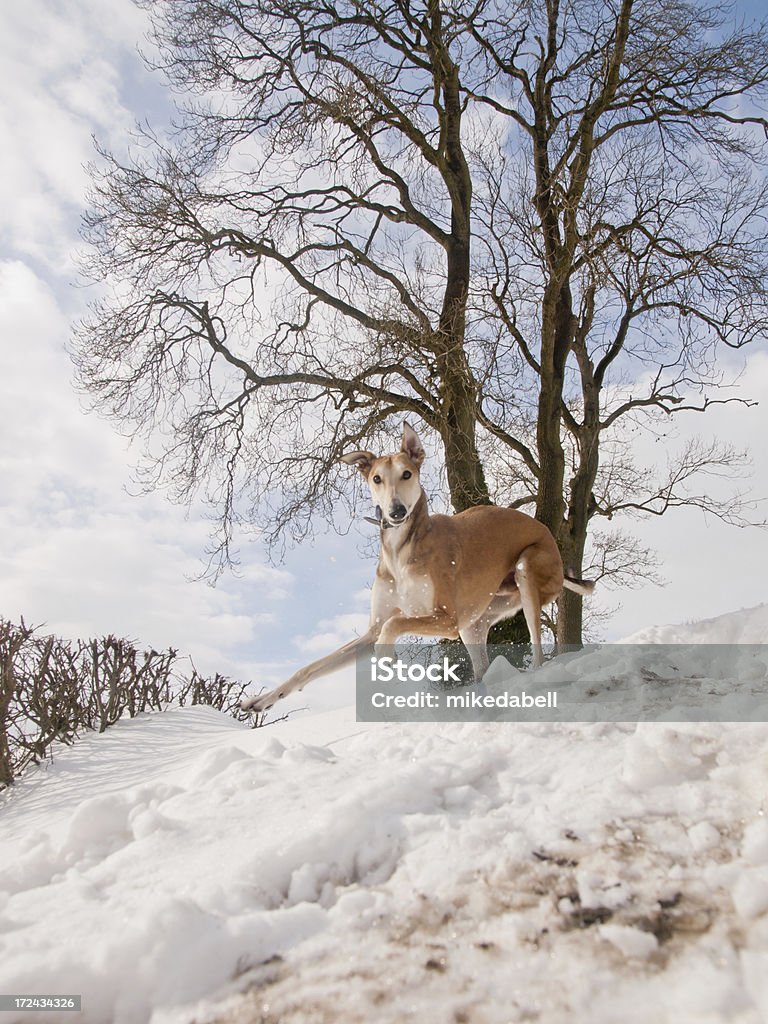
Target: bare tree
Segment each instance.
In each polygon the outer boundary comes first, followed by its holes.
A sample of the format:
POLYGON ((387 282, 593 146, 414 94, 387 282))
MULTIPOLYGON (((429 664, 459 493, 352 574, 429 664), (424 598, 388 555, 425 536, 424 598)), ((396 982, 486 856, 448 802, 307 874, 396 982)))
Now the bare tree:
MULTIPOLYGON (((566 565, 580 576, 591 518, 621 513, 661 514, 678 505, 697 505, 730 522, 744 523, 743 494, 717 499, 696 488, 707 474, 739 470, 745 456, 720 443, 692 442, 669 462, 665 477, 650 473, 626 457, 625 425, 649 425, 741 398, 724 397, 725 372, 718 364, 718 346, 739 347, 766 334, 768 323, 765 163, 767 121, 749 106, 764 101, 768 72, 768 37, 764 29, 733 25, 730 4, 697 5, 672 1, 571 4, 549 0, 506 20, 504 31, 475 35, 487 55, 488 67, 509 89, 503 104, 492 90, 474 98, 493 111, 498 143, 476 154, 485 188, 475 188, 485 254, 485 289, 489 316, 500 319, 480 420, 494 436, 518 449, 518 504, 530 503, 557 537, 566 565), (525 425, 524 406, 510 409, 507 396, 512 386, 525 393, 520 371, 534 400, 525 425)), ((559 601, 558 640, 572 645, 581 638, 581 598, 568 593, 559 601)))
MULTIPOLYGON (((644 415, 670 416, 719 403, 715 345, 737 346, 763 335, 767 319, 763 119, 748 106, 761 101, 768 78, 766 32, 730 24, 729 6, 668 0, 405 2, 229 0, 142 0, 152 14, 157 65, 189 99, 169 141, 144 128, 131 156, 103 155, 85 228, 92 245, 91 275, 108 286, 78 338, 79 377, 96 404, 152 437, 148 469, 187 497, 204 482, 219 516, 220 552, 227 556, 233 526, 241 519, 300 535, 317 515, 330 519, 344 493, 331 466, 346 446, 373 446, 394 413, 421 419, 442 441, 450 499, 456 511, 495 498, 530 507, 555 533, 570 571, 581 573, 592 517, 659 511, 689 500, 719 510, 689 486, 698 474, 726 462, 726 451, 703 446, 658 482, 636 472, 628 492, 616 488, 624 469, 621 426, 644 415)), ((581 599, 569 594, 557 616, 560 640, 577 643, 581 634, 581 599)))
POLYGON ((185 496, 206 474, 215 479, 225 542, 235 511, 236 482, 245 483, 249 504, 277 530, 331 509, 328 469, 346 446, 370 437, 393 412, 424 420, 442 439, 451 499, 457 510, 490 500, 476 443, 476 386, 465 342, 466 306, 469 287, 472 184, 464 151, 462 122, 467 108, 458 73, 465 14, 439 4, 291 3, 175 0, 145 4, 152 12, 162 68, 179 89, 203 92, 204 100, 188 105, 171 148, 146 131, 134 160, 109 158, 97 181, 85 229, 96 250, 89 269, 96 279, 122 282, 119 294, 100 303, 80 339, 79 364, 83 382, 100 405, 144 427, 170 421, 173 439, 160 463, 185 496))

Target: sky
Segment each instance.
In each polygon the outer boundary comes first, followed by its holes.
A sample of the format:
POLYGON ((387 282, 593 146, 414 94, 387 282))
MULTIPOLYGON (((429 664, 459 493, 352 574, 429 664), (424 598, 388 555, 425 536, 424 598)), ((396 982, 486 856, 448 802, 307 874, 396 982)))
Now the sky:
MULTIPOLYGON (((0 38, 0 293, 0 616, 35 624, 67 637, 112 634, 131 637, 143 646, 174 647, 190 656, 202 672, 218 671, 270 685, 299 664, 352 637, 365 623, 369 586, 375 567, 370 525, 341 522, 342 536, 320 526, 316 539, 291 550, 281 564, 272 564, 256 538, 242 539, 240 572, 224 574, 214 586, 202 578, 209 528, 201 508, 174 506, 162 492, 140 494, 131 474, 139 453, 106 421, 82 411, 66 349, 72 323, 84 310, 89 291, 78 281, 75 259, 93 137, 119 149, 135 121, 148 117, 166 123, 172 108, 160 80, 146 71, 137 52, 146 31, 146 16, 128 0, 40 0, 36 3, 4 5, 0 38)), ((605 639, 616 639, 654 623, 689 621, 760 603, 768 598, 762 567, 768 566, 768 533, 754 528, 734 529, 691 509, 627 526, 658 553, 666 586, 599 594, 598 607, 618 609, 602 629, 605 639)), ((768 497, 768 349, 763 343, 746 354, 741 392, 762 402, 758 409, 729 406, 687 422, 686 432, 719 437, 753 449, 754 466, 749 485, 757 497, 768 497)), ((667 457, 663 443, 647 454, 660 463, 667 457)))

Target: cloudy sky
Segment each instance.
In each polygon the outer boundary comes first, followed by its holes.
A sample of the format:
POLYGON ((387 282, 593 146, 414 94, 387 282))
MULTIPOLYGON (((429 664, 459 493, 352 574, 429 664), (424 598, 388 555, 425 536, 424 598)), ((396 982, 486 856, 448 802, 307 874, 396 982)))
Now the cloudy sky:
MULTIPOLYGON (((0 616, 39 624, 68 637, 115 633, 155 647, 173 646, 191 655, 199 667, 268 683, 308 657, 350 637, 363 620, 374 562, 365 552, 371 527, 354 525, 346 537, 329 532, 289 553, 283 565, 271 565, 255 540, 241 545, 241 574, 224 576, 214 588, 200 579, 209 528, 199 510, 175 507, 160 493, 142 496, 131 482, 135 453, 108 423, 81 411, 65 349, 72 321, 83 309, 89 293, 77 285, 74 258, 93 136, 117 148, 137 118, 168 119, 169 101, 160 83, 145 70, 136 52, 145 32, 145 16, 127 0, 38 0, 33 4, 4 4, 0 37, 0 188, 2 192, 0 249, 0 616)), ((661 555, 667 586, 602 595, 604 605, 621 607, 603 629, 612 640, 650 623, 691 620, 768 600, 762 568, 768 565, 768 533, 755 528, 733 529, 690 509, 632 528, 661 555)), ((768 496, 768 352, 764 344, 748 353, 742 380, 743 393, 762 402, 755 410, 732 405, 689 423, 689 430, 752 447, 754 464, 750 485, 758 497, 768 496)), ((652 456, 662 462, 666 453, 658 447, 652 456)))

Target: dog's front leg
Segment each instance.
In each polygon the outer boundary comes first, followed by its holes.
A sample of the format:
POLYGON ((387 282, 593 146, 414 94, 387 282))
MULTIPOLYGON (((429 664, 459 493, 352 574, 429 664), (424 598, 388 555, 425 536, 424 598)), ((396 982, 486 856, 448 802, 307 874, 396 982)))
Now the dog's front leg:
POLYGON ((379 625, 374 623, 365 634, 346 644, 332 653, 305 666, 273 690, 241 702, 241 709, 262 712, 268 710, 279 700, 298 690, 314 679, 343 667, 355 660, 359 652, 368 647, 374 646, 379 633, 379 625))
POLYGON ((306 684, 319 677, 341 668, 354 661, 360 652, 376 643, 383 624, 388 619, 401 613, 395 604, 396 598, 394 580, 389 576, 378 571, 372 590, 371 613, 369 628, 365 634, 341 647, 334 652, 303 667, 279 686, 268 692, 241 702, 241 706, 244 710, 265 711, 272 707, 276 702, 297 690, 301 690, 306 684))

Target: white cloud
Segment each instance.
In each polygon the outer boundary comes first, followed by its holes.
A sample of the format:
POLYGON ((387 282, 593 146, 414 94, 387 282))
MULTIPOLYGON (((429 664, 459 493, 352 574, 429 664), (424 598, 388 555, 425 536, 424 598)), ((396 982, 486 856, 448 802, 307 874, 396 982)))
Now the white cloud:
POLYGON ((71 267, 73 243, 88 181, 84 166, 94 155, 91 136, 94 132, 107 144, 123 139, 137 118, 120 99, 120 67, 131 61, 134 75, 141 75, 140 62, 134 51, 145 30, 147 16, 128 0, 83 0, 66 6, 42 0, 38 3, 5 5, 0 40, 0 132, 4 141, 0 153, 0 201, 3 207, 2 244, 14 254, 30 256, 52 270, 65 271, 71 267))
POLYGON ((330 653, 337 648, 366 632, 369 624, 369 614, 365 612, 351 612, 337 615, 330 619, 323 619, 318 623, 317 632, 307 636, 300 636, 296 638, 295 645, 301 651, 310 655, 319 656, 330 653))
POLYGON ((215 588, 189 580, 199 574, 209 526, 202 518, 168 503, 159 495, 132 497, 125 492, 130 470, 126 444, 106 423, 83 415, 69 381, 71 370, 63 348, 68 323, 49 288, 27 267, 18 262, 0 263, 0 331, 6 340, 0 397, 2 441, 0 448, 0 615, 40 623, 66 636, 117 633, 157 647, 172 646, 192 655, 201 670, 249 673, 245 655, 273 625, 276 606, 291 592, 293 577, 289 572, 261 564, 258 549, 246 552, 246 568, 240 578, 228 576, 215 588))
MULTIPOLYGON (((606 597, 607 603, 615 603, 617 595, 623 606, 605 630, 610 637, 621 637, 647 625, 691 621, 758 604, 768 599, 768 583, 764 570, 768 563, 768 531, 755 527, 736 528, 694 509, 677 509, 662 516, 621 524, 660 554, 662 574, 668 582, 664 588, 649 586, 622 594, 611 592, 606 597)), ((681 434, 674 446, 691 437, 715 438, 751 451, 753 463, 750 478, 725 484, 721 480, 704 481, 699 488, 720 495, 724 487, 750 490, 759 499, 768 497, 768 449, 763 441, 768 435, 768 354, 755 347, 745 351, 746 365, 738 393, 760 402, 754 409, 738 405, 714 406, 707 413, 678 419, 681 434)), ((668 441, 655 445, 656 452, 649 455, 649 443, 640 446, 641 453, 663 464, 668 441)), ((768 505, 764 500, 755 514, 756 520, 768 517, 768 505)))

